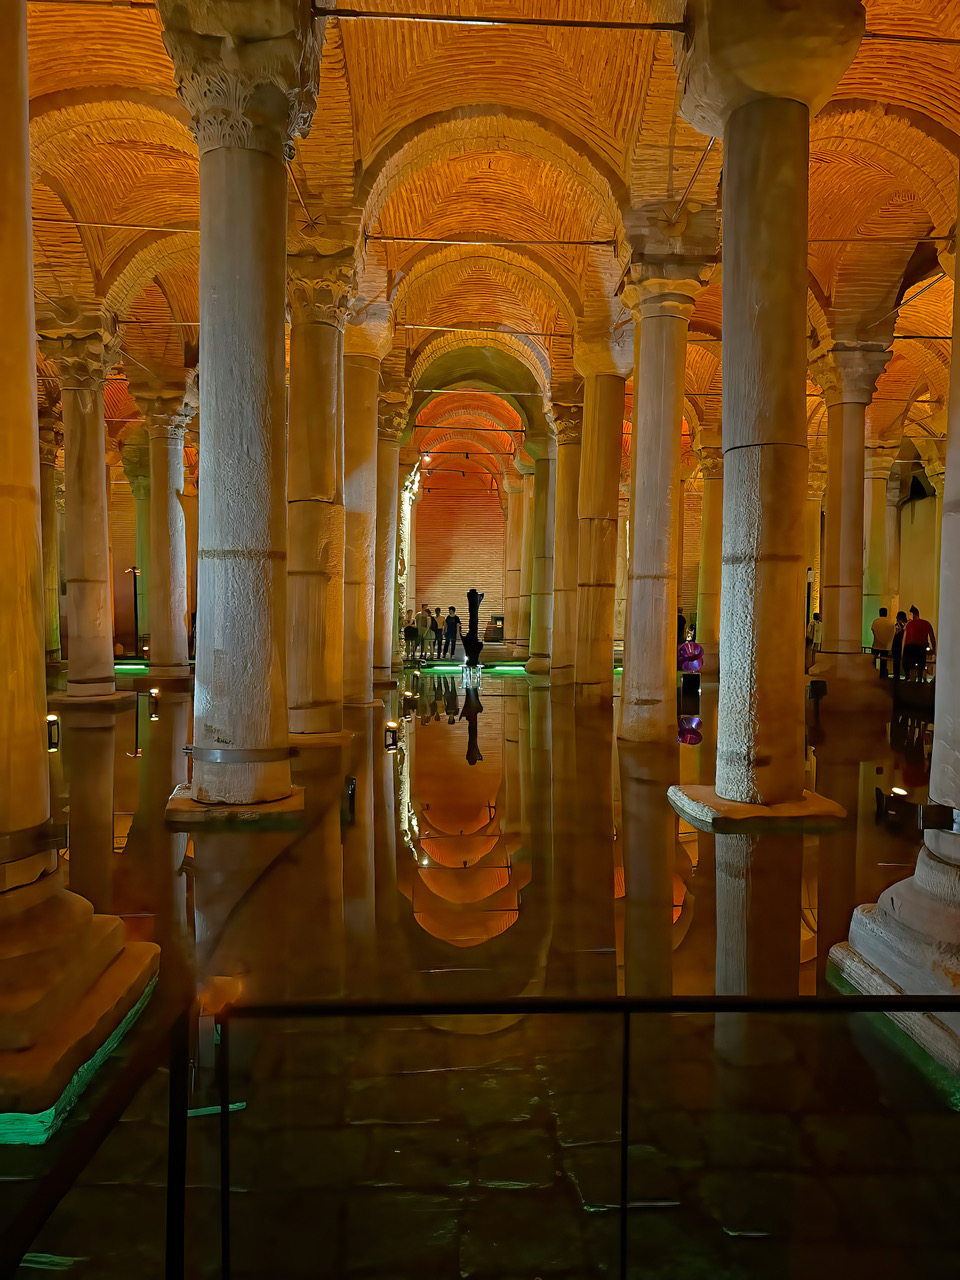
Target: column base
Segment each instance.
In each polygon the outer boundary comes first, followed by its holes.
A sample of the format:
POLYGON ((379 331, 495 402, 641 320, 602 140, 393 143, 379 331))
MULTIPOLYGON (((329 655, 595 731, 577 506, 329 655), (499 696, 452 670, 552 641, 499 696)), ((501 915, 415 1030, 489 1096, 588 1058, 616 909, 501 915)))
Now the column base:
POLYGON ((305 735, 336 733, 342 731, 342 702, 338 700, 305 707, 292 707, 288 709, 288 726, 290 734, 305 735))
POLYGON ((343 705, 345 709, 364 709, 383 708, 383 700, 378 698, 374 698, 368 701, 362 700, 344 700, 343 705))
POLYGON ((528 660, 525 665, 526 674, 551 676, 551 671, 550 660, 549 656, 543 655, 533 655, 528 660))
MULTIPOLYGON (((374 689, 381 688, 394 688, 398 686, 399 682, 395 674, 393 668, 388 669, 378 668, 374 672, 373 685, 374 689)), ((402 671, 402 667, 398 667, 397 672, 402 671)))
POLYGON ((66 692, 56 691, 48 694, 48 707, 58 709, 68 709, 72 707, 82 707, 87 710, 100 708, 113 712, 136 704, 136 692, 124 690, 103 694, 71 693, 69 682, 66 692))
POLYGON ((326 733, 297 733, 291 732, 288 739, 290 747, 296 749, 312 749, 330 747, 338 747, 350 743, 356 735, 350 730, 343 729, 326 733))
POLYGON ((300 828, 304 822, 304 787, 294 786, 290 795, 277 800, 258 804, 238 805, 199 802, 191 798, 189 784, 183 783, 175 788, 166 805, 165 814, 166 825, 175 830, 184 830, 198 827, 221 828, 241 828, 245 831, 262 831, 300 828))
POLYGON ((151 664, 149 668, 149 676, 151 680, 180 680, 191 677, 192 671, 189 664, 151 664))
MULTIPOLYGON (((960 1074, 960 1026, 947 1025, 951 1016, 911 1012, 892 1012, 884 1015, 909 1036, 932 1058, 952 1073, 960 1074)), ((862 995, 887 997, 894 999, 916 994, 902 987, 867 960, 847 942, 834 944, 829 953, 828 980, 836 987, 842 982, 862 995)), ((934 994, 955 994, 957 987, 945 984, 934 994)), ((875 907, 859 907, 854 916, 874 912, 875 907)), ((955 980, 960 979, 960 975, 954 969, 953 974, 955 980)))
POLYGON ((768 806, 731 801, 718 796, 714 787, 707 785, 673 785, 667 791, 668 801, 681 817, 696 829, 709 833, 762 834, 796 830, 800 826, 807 831, 832 829, 846 817, 846 810, 835 802, 814 792, 804 791, 801 801, 768 806))

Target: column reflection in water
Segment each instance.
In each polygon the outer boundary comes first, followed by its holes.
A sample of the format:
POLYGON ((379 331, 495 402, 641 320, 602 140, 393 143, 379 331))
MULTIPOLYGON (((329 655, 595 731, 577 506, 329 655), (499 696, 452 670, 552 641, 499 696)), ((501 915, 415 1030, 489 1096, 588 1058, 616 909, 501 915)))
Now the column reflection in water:
POLYGON ((112 712, 98 709, 69 709, 62 712, 63 748, 69 791, 69 888, 89 900, 97 912, 109 911, 113 906, 114 768, 116 717, 112 712))
POLYGON ((355 781, 351 816, 343 831, 343 904, 347 994, 370 998, 376 994, 376 888, 374 838, 374 781, 373 754, 375 750, 382 751, 382 742, 375 747, 373 739, 374 712, 372 708, 347 707, 344 712, 345 728, 354 735, 347 757, 347 775, 355 781))
POLYGON ((578 995, 613 995, 617 988, 617 962, 614 917, 615 880, 613 826, 613 726, 609 710, 580 703, 574 715, 574 774, 556 783, 573 789, 572 836, 558 849, 559 857, 572 861, 573 911, 573 935, 576 954, 578 995))

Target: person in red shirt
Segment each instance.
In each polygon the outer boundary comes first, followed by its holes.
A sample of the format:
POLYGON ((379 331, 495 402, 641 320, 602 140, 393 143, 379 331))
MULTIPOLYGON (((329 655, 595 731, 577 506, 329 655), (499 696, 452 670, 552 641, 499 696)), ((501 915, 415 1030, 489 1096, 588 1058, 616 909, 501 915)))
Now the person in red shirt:
POLYGON ((922 680, 926 664, 928 646, 932 653, 936 653, 936 644, 934 632, 930 623, 921 617, 916 605, 910 607, 911 620, 907 623, 903 636, 902 663, 906 679, 922 680))

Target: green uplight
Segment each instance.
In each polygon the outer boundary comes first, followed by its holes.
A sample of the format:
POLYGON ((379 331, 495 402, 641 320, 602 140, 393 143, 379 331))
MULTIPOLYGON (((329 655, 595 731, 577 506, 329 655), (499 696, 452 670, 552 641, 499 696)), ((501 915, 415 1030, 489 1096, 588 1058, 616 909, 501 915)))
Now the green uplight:
POLYGON ((148 672, 149 668, 148 664, 142 663, 127 663, 117 662, 114 669, 119 672, 148 672))

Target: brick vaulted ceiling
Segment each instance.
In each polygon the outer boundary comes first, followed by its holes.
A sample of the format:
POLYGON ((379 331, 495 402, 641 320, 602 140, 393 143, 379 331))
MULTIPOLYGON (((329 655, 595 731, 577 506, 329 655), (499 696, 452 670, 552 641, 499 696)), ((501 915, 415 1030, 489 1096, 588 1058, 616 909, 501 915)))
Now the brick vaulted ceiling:
MULTIPOLYGON (((384 374, 402 378, 430 367, 431 352, 484 345, 523 365, 547 392, 576 385, 574 341, 606 336, 626 319, 614 293, 627 257, 622 221, 631 204, 680 197, 695 176, 688 199, 703 206, 719 202, 723 147, 716 143, 697 172, 707 141, 680 118, 670 37, 665 33, 556 27, 471 26, 333 18, 325 23, 318 103, 310 136, 297 142, 289 187, 290 248, 346 237, 358 244, 360 307, 386 313, 394 336, 384 374)), ((94 0, 28 2, 35 269, 38 303, 68 293, 101 298, 124 321, 123 358, 159 372, 180 370, 195 343, 198 314, 198 160, 154 9, 110 7, 94 0)), ((877 393, 897 410, 875 414, 883 438, 942 431, 951 320, 951 287, 936 275, 956 222, 957 159, 960 154, 960 47, 938 41, 960 37, 960 7, 952 0, 866 0, 868 32, 924 38, 911 41, 869 38, 811 130, 809 304, 811 342, 858 335, 894 321, 894 352, 877 393)), ((380 12, 640 21, 683 16, 679 0, 367 0, 362 7, 380 12)), ((694 435, 720 421, 721 286, 716 281, 702 296, 693 319, 685 417, 694 435)), ((462 405, 445 428, 466 430, 492 425, 486 407, 462 405)), ((501 406, 503 452, 523 447, 518 425, 503 419, 501 406)), ((117 389, 114 416, 122 424, 137 412, 117 389)), ((811 434, 820 433, 822 415, 810 411, 811 434)))

